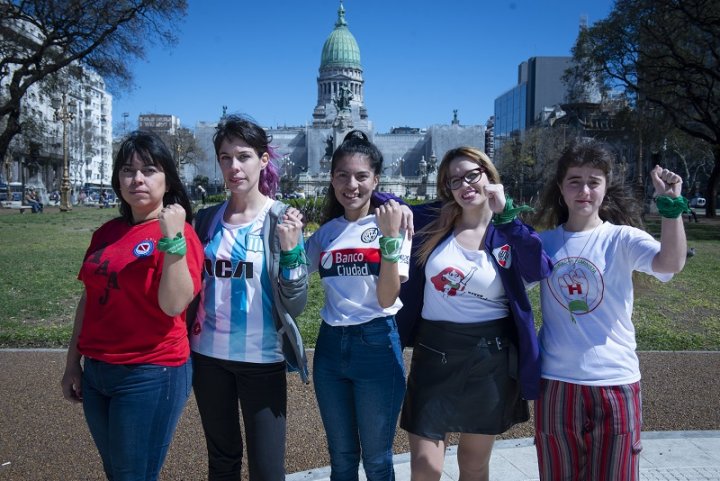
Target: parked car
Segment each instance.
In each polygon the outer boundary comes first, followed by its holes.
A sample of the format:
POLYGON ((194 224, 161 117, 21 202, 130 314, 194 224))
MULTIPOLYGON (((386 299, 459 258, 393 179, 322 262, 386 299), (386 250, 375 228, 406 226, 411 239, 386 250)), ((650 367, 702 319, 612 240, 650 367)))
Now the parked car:
POLYGON ((689 205, 692 208, 704 208, 706 205, 706 199, 702 197, 695 197, 690 200, 689 205))

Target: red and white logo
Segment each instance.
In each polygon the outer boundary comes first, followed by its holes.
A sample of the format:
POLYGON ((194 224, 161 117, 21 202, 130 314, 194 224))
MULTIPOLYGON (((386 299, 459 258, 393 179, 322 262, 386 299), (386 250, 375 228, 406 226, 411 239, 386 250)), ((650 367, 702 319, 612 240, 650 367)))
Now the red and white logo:
POLYGON ((499 266, 507 269, 510 268, 512 259, 510 245, 506 244, 493 250, 493 255, 497 261, 499 266))

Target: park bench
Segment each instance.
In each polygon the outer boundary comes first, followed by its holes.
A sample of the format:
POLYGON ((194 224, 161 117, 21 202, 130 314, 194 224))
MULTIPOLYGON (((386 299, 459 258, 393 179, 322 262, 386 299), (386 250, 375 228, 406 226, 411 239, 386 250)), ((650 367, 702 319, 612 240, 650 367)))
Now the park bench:
POLYGON ((9 201, 5 200, 0 202, 0 207, 7 209, 17 209, 21 214, 25 212, 25 210, 31 210, 32 206, 27 205, 23 205, 18 201, 9 201))

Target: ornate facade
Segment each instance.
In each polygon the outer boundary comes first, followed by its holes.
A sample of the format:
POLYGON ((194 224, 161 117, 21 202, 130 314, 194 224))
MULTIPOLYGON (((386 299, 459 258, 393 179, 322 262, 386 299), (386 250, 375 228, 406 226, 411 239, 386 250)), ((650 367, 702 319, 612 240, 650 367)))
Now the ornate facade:
MULTIPOLYGON (((381 189, 395 194, 435 198, 435 165, 444 152, 459 145, 470 145, 485 150, 485 125, 462 126, 456 112, 450 124, 432 126, 425 128, 397 128, 388 133, 376 133, 366 107, 364 90, 365 84, 359 46, 346 21, 344 8, 341 1, 334 28, 323 44, 317 84, 317 101, 312 113, 312 121, 303 126, 266 129, 273 138, 273 144, 281 155, 280 169, 286 181, 283 185, 302 191, 307 195, 322 195, 329 184, 330 157, 350 129, 364 130, 382 152, 384 159, 384 171, 381 179, 381 189)), ((201 174, 222 183, 214 164, 214 151, 207 152, 208 163, 200 168, 201 174)), ((212 134, 203 121, 203 128, 195 130, 200 145, 212 145, 204 136, 212 134)))

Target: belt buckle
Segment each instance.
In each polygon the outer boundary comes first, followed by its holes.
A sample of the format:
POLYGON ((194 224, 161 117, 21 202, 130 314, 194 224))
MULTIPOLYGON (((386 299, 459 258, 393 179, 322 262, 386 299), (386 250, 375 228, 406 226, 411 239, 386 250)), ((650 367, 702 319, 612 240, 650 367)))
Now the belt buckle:
POLYGON ((499 337, 495 337, 495 343, 497 347, 498 351, 502 351, 503 347, 503 343, 501 338, 499 337))

